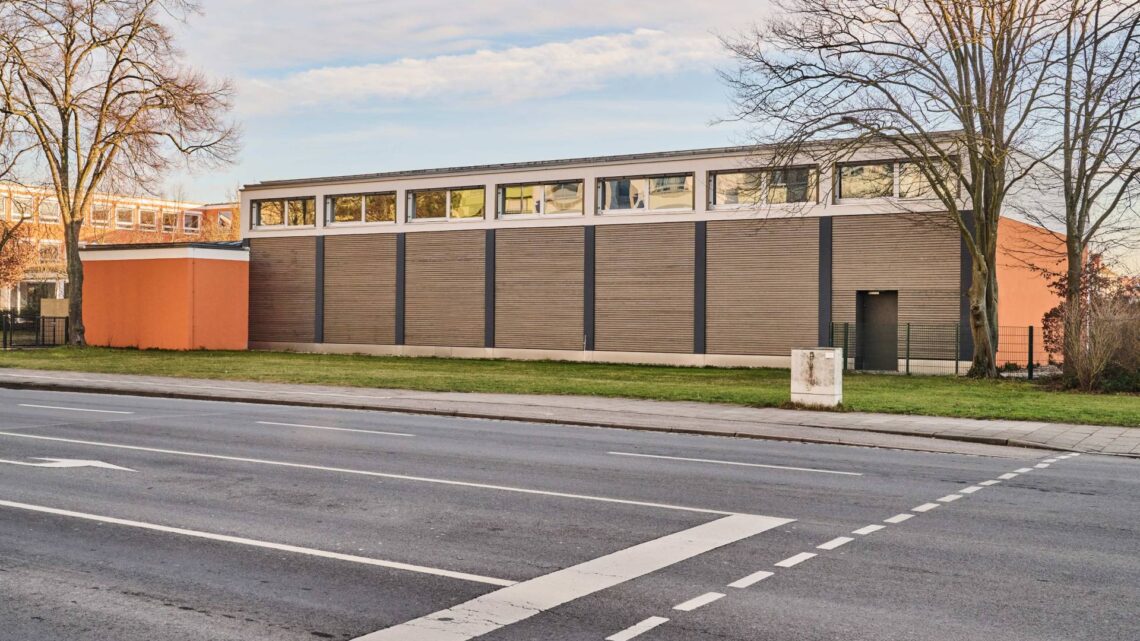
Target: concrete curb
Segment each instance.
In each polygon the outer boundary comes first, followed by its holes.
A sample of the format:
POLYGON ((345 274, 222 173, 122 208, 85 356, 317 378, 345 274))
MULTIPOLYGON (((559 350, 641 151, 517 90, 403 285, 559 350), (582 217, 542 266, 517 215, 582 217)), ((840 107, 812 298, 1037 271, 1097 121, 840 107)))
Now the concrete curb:
MULTIPOLYGON (((0 380, 0 388, 136 396, 140 397, 232 402, 272 405, 388 412, 392 413, 509 421, 539 424, 550 424, 685 434, 706 435, 790 442, 878 447, 884 446, 836 439, 760 434, 741 431, 659 427, 607 421, 587 421, 513 415, 506 413, 467 412, 456 410, 427 409, 346 402, 327 402, 296 399, 280 399, 235 395, 214 395, 202 393, 77 385, 73 383, 23 382, 0 380)), ((1117 454, 1058 447, 1026 440, 970 435, 949 435, 904 431, 860 428, 843 430, 856 434, 864 433, 1053 451, 1068 451, 1131 458, 1140 458, 1138 454, 1117 454)), ((784 422, 770 421, 774 425, 835 430, 839 428, 802 422, 784 422)), ((900 445, 891 448, 917 451, 929 451, 900 445)))

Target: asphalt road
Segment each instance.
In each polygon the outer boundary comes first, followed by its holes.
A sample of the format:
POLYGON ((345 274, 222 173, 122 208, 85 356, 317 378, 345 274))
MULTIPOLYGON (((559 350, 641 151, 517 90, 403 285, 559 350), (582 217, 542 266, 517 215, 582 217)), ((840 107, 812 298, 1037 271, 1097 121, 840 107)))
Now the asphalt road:
POLYGON ((1140 462, 1096 456, 1064 457, 1026 449, 1023 458, 966 456, 350 411, 96 395, 0 390, 0 640, 220 640, 365 639, 369 641, 699 640, 1137 640, 1140 630, 1140 462))

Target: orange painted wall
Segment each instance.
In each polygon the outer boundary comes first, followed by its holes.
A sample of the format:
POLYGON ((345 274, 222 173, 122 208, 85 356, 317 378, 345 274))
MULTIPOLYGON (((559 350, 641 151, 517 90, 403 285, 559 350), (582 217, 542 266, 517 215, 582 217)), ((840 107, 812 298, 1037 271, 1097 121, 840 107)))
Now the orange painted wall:
POLYGON ((1063 239, 1059 239, 1050 232, 1039 227, 1002 217, 999 224, 998 279, 999 307, 999 326, 1041 326, 1043 315, 1061 302, 1048 286, 1049 277, 1029 267, 1032 266, 1055 273, 1063 271, 1065 262, 1065 249, 1063 239))
POLYGON ((238 261, 177 258, 172 259, 114 260, 84 261, 83 307, 87 342, 92 345, 149 349, 247 349, 248 342, 248 263, 238 261))

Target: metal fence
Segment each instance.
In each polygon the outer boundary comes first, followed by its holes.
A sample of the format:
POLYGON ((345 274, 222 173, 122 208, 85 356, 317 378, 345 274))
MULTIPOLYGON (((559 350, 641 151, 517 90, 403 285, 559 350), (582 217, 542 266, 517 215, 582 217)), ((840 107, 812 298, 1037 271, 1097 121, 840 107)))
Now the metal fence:
MULTIPOLYGON (((962 353, 963 341, 968 341, 969 329, 957 324, 931 324, 907 323, 896 326, 897 333, 889 331, 875 333, 890 336, 898 335, 896 344, 879 345, 871 338, 860 339, 856 322, 832 323, 830 335, 830 346, 844 349, 846 370, 872 370, 865 364, 873 361, 868 355, 872 352, 887 356, 885 360, 897 362, 897 368, 888 370, 908 374, 963 374, 970 366, 970 355, 962 353)), ((1040 346, 1039 331, 1032 326, 1000 326, 996 362, 998 367, 1008 372, 1023 372, 1031 380, 1042 363, 1050 358, 1040 346)))
POLYGON ((26 314, 14 312, 2 312, 0 316, 0 346, 4 349, 39 347, 63 345, 67 342, 68 330, 68 318, 43 317, 37 314, 26 314))

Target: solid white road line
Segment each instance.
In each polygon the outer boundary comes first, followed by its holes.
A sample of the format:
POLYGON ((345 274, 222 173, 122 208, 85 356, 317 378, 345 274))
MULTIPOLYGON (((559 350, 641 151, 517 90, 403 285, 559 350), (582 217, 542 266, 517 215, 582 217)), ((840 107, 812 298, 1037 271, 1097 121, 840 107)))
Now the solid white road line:
POLYGON ((457 579, 498 586, 507 586, 516 585, 514 581, 372 558, 356 556, 309 548, 250 539, 241 537, 219 534, 72 511, 9 501, 0 500, 0 507, 4 507, 74 518, 204 539, 319 557, 457 579))
POLYGON ((893 524, 901 523, 914 517, 914 514, 904 513, 885 519, 885 522, 893 524))
POLYGON ((728 584, 728 587, 743 589, 751 586, 774 575, 774 573, 769 571, 759 571, 728 584))
POLYGON ((80 408, 56 406, 39 405, 33 404, 19 404, 20 407, 68 411, 96 413, 117 414, 124 415, 135 414, 131 411, 101 410, 97 409, 80 408))
POLYGON ((988 480, 980 482, 979 485, 989 487, 1000 483, 1002 481, 994 479, 990 479, 992 480, 988 480))
POLYGON ((936 503, 928 503, 912 508, 912 512, 921 512, 919 513, 927 512, 936 508, 940 505, 936 503))
POLYGON ((817 546, 817 549, 828 550, 833 550, 854 540, 853 538, 847 537, 838 537, 836 538, 817 546))
POLYGON ((1022 468, 1015 470, 1015 473, 1020 474, 1024 474, 1032 471, 1032 468, 1025 467, 1027 468, 1022 468))
POLYGON ((818 555, 814 553, 803 552, 776 563, 775 564, 776 567, 789 568, 793 567, 818 555))
POLYGON ((864 476, 861 473, 813 468, 809 468, 753 463, 709 459, 681 457, 610 451, 609 455, 644 458, 691 462, 717 464, 733 466, 738 466, 818 473, 854 476, 864 476))
POLYGON ((875 532, 880 530, 885 529, 885 526, 876 524, 872 524, 859 529, 853 531, 852 533, 863 536, 868 535, 875 532))
POLYGON ((607 637, 605 641, 629 641, 634 638, 669 621, 669 618, 654 616, 646 619, 622 631, 607 637))
POLYGON ((790 522, 790 520, 764 516, 732 515, 707 523, 480 596, 467 602, 396 626, 359 637, 356 641, 464 641, 484 635, 569 602, 617 585, 790 522))
POLYGON ((983 487, 977 485, 971 486, 961 489, 958 493, 963 494, 972 494, 981 490, 983 487))
POLYGON ((1020 475, 1016 473, 1006 473, 999 476, 998 479, 1003 480, 1010 480, 1020 475))
POLYGON ((726 594, 713 592, 712 591, 679 604, 673 607, 674 610, 683 611, 687 612, 692 611, 723 598, 726 594))
POLYGON ((156 453, 172 455, 313 470, 426 483, 511 492, 517 493, 583 500, 719 515, 731 515, 736 513, 717 510, 613 498, 538 490, 524 488, 458 481, 453 480, 332 467, 231 456, 173 450, 102 442, 43 436, 24 433, 0 432, 0 436, 32 439, 156 453))
POLYGON ((963 495, 957 494, 952 494, 945 496, 936 500, 942 503, 949 503, 961 499, 963 495))
POLYGON ((392 436, 409 437, 415 436, 409 433, 403 433, 362 429, 321 426, 314 425, 261 421, 255 423, 262 425, 274 426, 293 427, 322 430, 361 433, 392 436))

